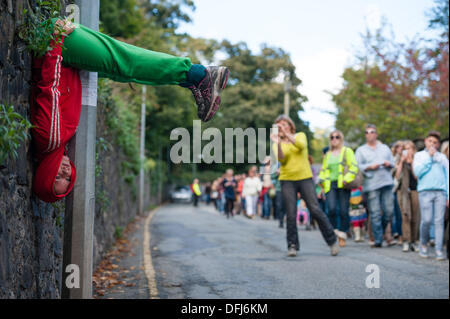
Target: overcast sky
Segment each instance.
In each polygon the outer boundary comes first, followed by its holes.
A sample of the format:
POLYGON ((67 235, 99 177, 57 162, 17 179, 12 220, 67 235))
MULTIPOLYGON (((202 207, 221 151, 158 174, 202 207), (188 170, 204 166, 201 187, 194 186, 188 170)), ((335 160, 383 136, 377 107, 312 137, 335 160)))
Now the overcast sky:
POLYGON ((425 14, 433 5, 433 0, 276 0, 267 0, 195 0, 196 9, 191 15, 194 21, 189 24, 183 24, 179 31, 188 33, 196 37, 212 38, 218 40, 227 39, 234 43, 244 40, 256 54, 262 43, 280 47, 289 52, 297 70, 297 75, 304 83, 298 88, 302 94, 307 96, 309 100, 305 105, 305 111, 300 115, 303 119, 310 122, 310 128, 333 128, 335 119, 322 110, 334 111, 335 107, 326 91, 337 91, 342 85, 341 75, 345 67, 352 64, 356 50, 362 44, 360 34, 366 30, 366 26, 373 29, 380 25, 381 17, 386 17, 393 29, 398 40, 412 39, 417 34, 424 35, 432 33, 427 31, 428 19, 425 14))

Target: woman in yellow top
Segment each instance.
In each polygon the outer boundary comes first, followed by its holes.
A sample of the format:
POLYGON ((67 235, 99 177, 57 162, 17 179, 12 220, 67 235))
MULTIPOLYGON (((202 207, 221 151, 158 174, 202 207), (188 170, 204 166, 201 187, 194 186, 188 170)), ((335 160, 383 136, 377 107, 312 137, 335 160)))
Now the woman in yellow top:
POLYGON ((319 181, 324 190, 327 199, 330 221, 339 239, 339 246, 344 247, 346 244, 347 233, 350 227, 349 218, 349 210, 350 190, 344 188, 344 185, 353 181, 358 173, 358 168, 354 153, 352 149, 344 146, 344 136, 342 132, 338 130, 334 130, 330 135, 330 149, 324 157, 321 171, 319 175, 319 181), (338 229, 337 225, 337 218, 336 211, 339 204, 340 214, 340 224, 338 229), (344 172, 346 166, 348 167, 348 171, 344 172))
POLYGON ((284 115, 280 115, 275 122, 278 127, 278 134, 271 134, 271 138, 274 143, 274 151, 281 165, 279 179, 281 183, 282 192, 287 218, 287 234, 288 256, 295 257, 299 248, 299 241, 296 221, 297 209, 297 193, 300 193, 301 197, 305 202, 310 213, 318 222, 320 231, 326 242, 331 247, 331 255, 336 256, 338 252, 337 238, 334 232, 333 227, 325 214, 320 208, 316 194, 315 185, 312 179, 312 173, 308 157, 307 141, 306 136, 303 132, 296 133, 295 125, 289 117, 284 115))

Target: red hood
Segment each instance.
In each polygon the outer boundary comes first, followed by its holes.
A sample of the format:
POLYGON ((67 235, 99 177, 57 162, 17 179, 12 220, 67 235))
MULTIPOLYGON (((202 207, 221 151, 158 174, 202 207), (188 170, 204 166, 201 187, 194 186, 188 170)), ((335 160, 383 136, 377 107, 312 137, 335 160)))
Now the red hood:
POLYGON ((76 178, 76 169, 73 163, 70 161, 72 172, 71 181, 68 188, 67 192, 63 194, 57 195, 54 190, 54 184, 64 153, 64 149, 65 148, 61 147, 50 153, 45 154, 36 170, 33 183, 33 190, 36 195, 42 200, 46 202, 52 203, 57 201, 63 198, 68 195, 73 188, 76 178))

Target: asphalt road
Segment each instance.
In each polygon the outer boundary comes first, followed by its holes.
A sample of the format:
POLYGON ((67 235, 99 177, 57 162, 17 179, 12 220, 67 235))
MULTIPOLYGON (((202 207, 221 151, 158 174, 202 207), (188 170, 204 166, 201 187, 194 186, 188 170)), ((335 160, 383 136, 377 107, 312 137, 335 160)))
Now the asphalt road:
POLYGON ((278 228, 277 221, 258 219, 250 220, 240 215, 227 219, 211 206, 202 205, 196 209, 189 205, 173 204, 162 207, 156 212, 150 225, 152 258, 155 272, 159 298, 244 298, 389 298, 449 298, 449 261, 437 261, 433 259, 422 259, 415 252, 403 253, 400 246, 372 250, 367 243, 348 242, 347 247, 341 249, 338 257, 331 257, 328 248, 318 230, 313 231, 299 230, 301 250, 295 258, 287 257, 286 239, 286 230, 278 228), (379 288, 367 288, 366 281, 367 276, 376 277, 377 272, 372 270, 366 271, 366 266, 376 264, 379 271, 379 288))

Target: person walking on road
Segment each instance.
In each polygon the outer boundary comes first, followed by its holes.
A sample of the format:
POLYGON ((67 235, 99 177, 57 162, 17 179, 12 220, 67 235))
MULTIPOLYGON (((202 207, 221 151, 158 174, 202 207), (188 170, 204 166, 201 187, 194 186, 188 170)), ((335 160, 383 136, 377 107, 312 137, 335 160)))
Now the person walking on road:
POLYGON ((307 140, 306 135, 302 132, 297 133, 293 122, 287 115, 280 115, 275 121, 278 128, 278 134, 273 133, 270 137, 275 144, 273 145, 274 151, 281 165, 279 180, 281 181, 282 192, 286 210, 287 218, 287 236, 288 256, 292 257, 296 256, 300 246, 296 221, 297 211, 297 193, 300 193, 302 198, 305 202, 309 211, 318 223, 322 235, 329 246, 331 251, 331 255, 336 256, 339 250, 337 243, 337 239, 330 221, 320 207, 317 199, 313 177, 308 157, 307 140))
POLYGON ((248 172, 248 177, 244 181, 243 187, 242 194, 245 199, 247 217, 252 218, 256 215, 257 211, 257 204, 260 193, 262 189, 262 184, 260 179, 257 175, 257 166, 252 166, 248 172))
POLYGON ((226 174, 222 183, 222 186, 224 190, 225 201, 225 213, 227 218, 232 217, 233 213, 234 203, 236 195, 235 194, 235 190, 237 186, 237 182, 233 176, 234 173, 232 169, 226 169, 226 174))
POLYGON ((356 177, 359 169, 358 168, 354 153, 352 149, 344 146, 344 136, 342 132, 338 130, 334 130, 330 135, 330 149, 325 156, 323 160, 322 168, 319 175, 319 180, 324 189, 327 198, 330 221, 334 228, 339 240, 339 246, 344 247, 346 244, 347 234, 350 228, 349 215, 349 203, 351 190, 344 188, 345 185, 351 183, 356 177), (336 220, 337 210, 339 206, 340 216, 340 223, 338 229, 336 220), (347 166, 348 170, 344 171, 347 166))
POLYGON ((199 180, 196 178, 191 185, 191 189, 193 193, 194 199, 193 204, 196 208, 198 205, 198 201, 202 193, 201 192, 199 184, 199 180))
POLYGON ((263 165, 262 188, 261 196, 262 198, 262 218, 268 220, 270 217, 271 210, 272 204, 272 199, 270 195, 270 191, 274 189, 274 185, 272 183, 271 175, 270 156, 265 159, 264 167, 263 165))
POLYGON ((430 131, 425 140, 425 149, 415 154, 413 162, 413 172, 418 178, 418 182, 417 189, 419 193, 419 199, 421 215, 420 232, 420 242, 419 253, 421 257, 428 258, 427 243, 430 233, 429 229, 434 215, 435 235, 435 251, 437 260, 445 260, 443 253, 444 221, 445 210, 449 205, 449 162, 446 156, 438 151, 440 140, 440 133, 436 131, 430 131))
POLYGON ((391 150, 388 146, 379 141, 378 138, 376 126, 372 124, 367 124, 365 130, 366 144, 359 147, 356 151, 355 155, 359 168, 364 175, 363 190, 367 195, 367 200, 371 225, 375 243, 370 247, 382 248, 383 234, 388 223, 390 223, 393 215, 394 205, 393 188, 394 182, 391 173, 391 169, 394 165, 394 161, 391 150))

